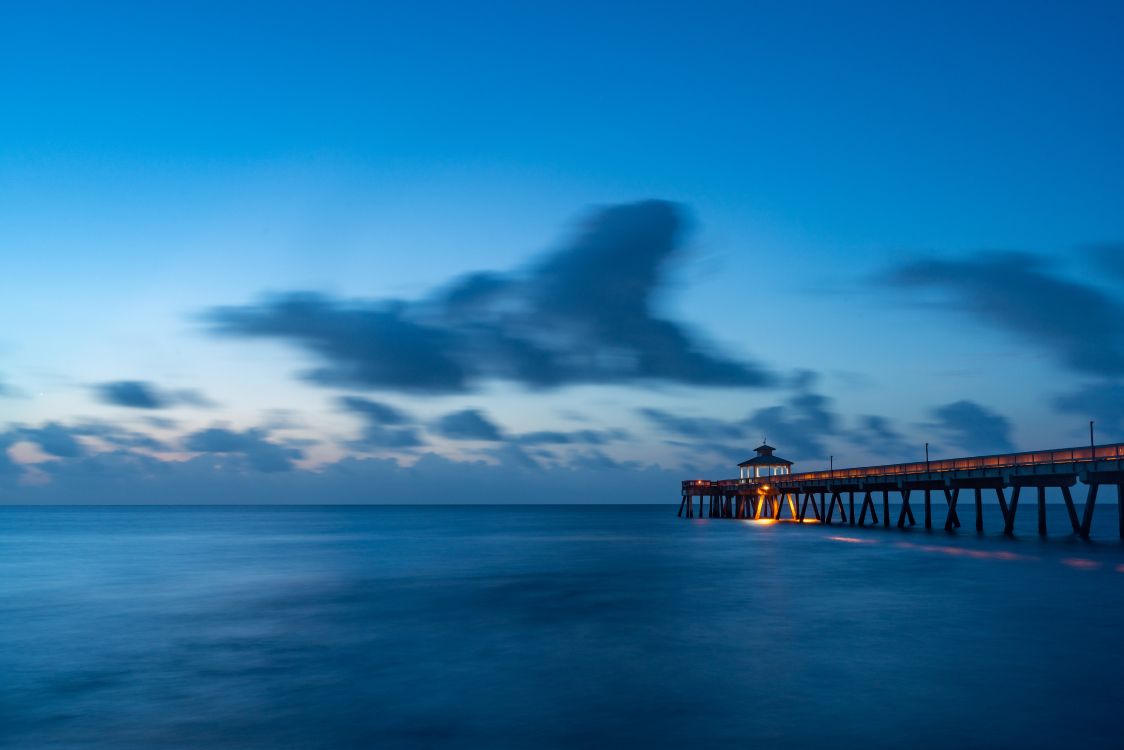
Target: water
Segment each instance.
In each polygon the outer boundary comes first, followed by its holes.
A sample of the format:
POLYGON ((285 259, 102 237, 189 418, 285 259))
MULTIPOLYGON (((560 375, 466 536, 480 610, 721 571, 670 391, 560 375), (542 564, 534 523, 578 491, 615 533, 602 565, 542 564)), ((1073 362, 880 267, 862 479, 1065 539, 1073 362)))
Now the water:
MULTIPOLYGON (((728 520, 680 520, 673 507, 0 508, 0 748, 221 748, 868 747, 1119 747, 1124 651, 1124 549, 1116 538, 1114 502, 1099 510, 1092 544, 1066 537, 977 538, 968 506, 960 533, 770 525, 728 520)), ((1064 508, 1050 507, 1051 529, 1067 528, 1064 508)), ((1020 524, 1034 525, 1033 503, 1020 509, 1020 524)), ((998 510, 989 509, 988 528, 999 528, 998 510)))

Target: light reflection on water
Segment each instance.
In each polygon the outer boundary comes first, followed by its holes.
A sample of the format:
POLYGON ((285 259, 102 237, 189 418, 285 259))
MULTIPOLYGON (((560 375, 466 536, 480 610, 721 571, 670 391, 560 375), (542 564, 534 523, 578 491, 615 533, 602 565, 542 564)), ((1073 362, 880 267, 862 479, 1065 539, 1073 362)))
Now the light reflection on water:
MULTIPOLYGON (((1077 720, 1085 747, 1117 747, 1116 709, 1121 699, 1124 549, 1115 539, 1115 518, 1101 513, 1093 544, 1060 535, 1043 542, 1025 528, 1020 538, 933 531, 676 519, 674 507, 560 508, 0 508, 0 748, 721 747, 757 744, 767 747, 1055 747, 1070 743, 1077 720)), ((1065 509, 1050 507, 1051 529, 1066 527, 1065 509)), ((999 529, 998 509, 985 526, 999 529)))

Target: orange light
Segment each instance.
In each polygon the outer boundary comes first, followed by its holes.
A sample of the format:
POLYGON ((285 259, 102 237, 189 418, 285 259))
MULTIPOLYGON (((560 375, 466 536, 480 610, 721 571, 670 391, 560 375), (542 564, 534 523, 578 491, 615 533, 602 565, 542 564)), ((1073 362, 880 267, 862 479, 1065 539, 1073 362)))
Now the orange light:
POLYGON ((834 541, 856 544, 871 544, 875 543, 874 540, 863 539, 855 537, 841 536, 829 536, 828 539, 834 541))

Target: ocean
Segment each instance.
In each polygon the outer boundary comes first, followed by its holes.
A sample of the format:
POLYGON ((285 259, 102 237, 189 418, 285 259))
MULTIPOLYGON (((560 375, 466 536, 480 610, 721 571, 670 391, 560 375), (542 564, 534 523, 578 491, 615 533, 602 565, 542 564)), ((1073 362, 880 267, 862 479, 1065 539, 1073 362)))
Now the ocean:
POLYGON ((1124 549, 1116 535, 1115 502, 1100 506, 1092 544, 1068 536, 1064 507, 1049 506, 1050 538, 1035 535, 1033 503, 1024 498, 1017 538, 1002 538, 998 509, 988 506, 986 535, 976 535, 969 503, 957 534, 677 518, 675 506, 92 507, 0 508, 0 747, 24 749, 271 748, 844 748, 1117 748, 1124 745, 1124 549))

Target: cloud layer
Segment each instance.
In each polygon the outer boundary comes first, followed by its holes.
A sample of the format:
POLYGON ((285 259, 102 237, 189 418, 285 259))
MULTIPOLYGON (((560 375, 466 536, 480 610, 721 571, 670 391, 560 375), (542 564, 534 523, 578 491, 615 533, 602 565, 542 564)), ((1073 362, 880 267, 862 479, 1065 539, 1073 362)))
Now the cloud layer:
POLYGON ((258 305, 215 308, 205 316, 213 332, 228 336, 282 339, 311 352, 319 364, 305 376, 318 384, 419 393, 455 393, 468 391, 492 379, 534 388, 655 381, 698 386, 763 386, 773 384, 774 376, 757 365, 718 354, 681 325, 658 314, 658 301, 667 287, 669 267, 681 250, 684 229, 683 208, 668 202, 650 201, 606 208, 594 214, 570 243, 517 273, 472 273, 416 302, 397 299, 354 303, 314 293, 284 293, 258 305))

